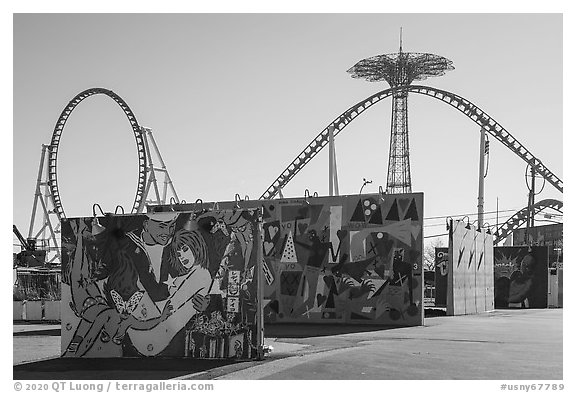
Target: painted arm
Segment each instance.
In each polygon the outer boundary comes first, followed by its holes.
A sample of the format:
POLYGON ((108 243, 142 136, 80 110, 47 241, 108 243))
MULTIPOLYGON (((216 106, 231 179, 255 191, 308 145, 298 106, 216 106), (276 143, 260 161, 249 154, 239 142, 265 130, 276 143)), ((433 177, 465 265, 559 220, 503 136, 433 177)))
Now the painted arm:
POLYGON ((168 286, 166 284, 157 282, 151 269, 150 268, 150 264, 146 256, 140 257, 136 256, 134 261, 134 265, 138 273, 141 284, 143 285, 151 299, 155 302, 159 301, 166 300, 169 296, 168 286))
POLYGON ((148 330, 152 329, 160 323, 164 321, 171 315, 173 311, 173 307, 170 302, 170 300, 168 300, 165 305, 161 315, 158 317, 147 320, 140 320, 136 318, 131 314, 127 320, 129 326, 125 326, 137 330, 148 330))

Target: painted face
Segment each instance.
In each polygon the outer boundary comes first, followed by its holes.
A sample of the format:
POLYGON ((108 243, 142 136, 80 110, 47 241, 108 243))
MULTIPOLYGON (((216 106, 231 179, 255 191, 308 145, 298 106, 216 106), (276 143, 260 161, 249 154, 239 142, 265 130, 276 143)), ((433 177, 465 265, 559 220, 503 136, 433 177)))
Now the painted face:
POLYGON ((165 246, 170 240, 174 232, 175 222, 163 222, 151 220, 148 220, 146 224, 146 230, 157 244, 165 246))
POLYGON ((184 268, 189 269, 193 266, 196 260, 195 256, 193 252, 188 246, 184 244, 182 247, 177 250, 177 255, 178 259, 184 268))
POLYGON ((527 275, 531 275, 533 272, 535 263, 535 259, 530 255, 526 255, 522 260, 520 265, 520 269, 523 274, 527 275))

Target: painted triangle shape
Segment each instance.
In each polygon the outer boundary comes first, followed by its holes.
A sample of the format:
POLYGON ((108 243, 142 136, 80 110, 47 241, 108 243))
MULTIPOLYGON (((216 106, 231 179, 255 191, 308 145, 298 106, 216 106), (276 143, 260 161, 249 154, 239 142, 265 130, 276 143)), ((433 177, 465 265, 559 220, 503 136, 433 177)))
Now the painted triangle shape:
POLYGON ((395 199, 394 201, 391 208, 386 217, 385 220, 392 221, 400 221, 398 210, 397 202, 395 199))
POLYGON ((382 228, 381 231, 384 232, 408 245, 411 245, 412 232, 411 229, 411 224, 410 220, 404 220, 397 223, 391 224, 387 226, 382 228))
POLYGON ((349 221, 364 222, 364 213, 361 200, 359 200, 353 214, 349 221))
POLYGON ((402 212, 406 212, 407 209, 411 201, 411 199, 409 198, 399 198, 398 201, 399 207, 402 212))
POLYGON ((415 198, 414 200, 413 198, 409 208, 404 217, 404 219, 411 219, 414 221, 419 221, 419 218, 416 206, 415 198))
POLYGON ((421 228, 419 224, 412 223, 411 232, 412 230, 412 236, 414 240, 417 240, 419 235, 421 231, 421 228))
POLYGON ((316 223, 322 211, 323 207, 323 205, 311 205, 310 208, 310 224, 312 225, 316 223))
POLYGON ((372 215, 371 220, 370 218, 369 223, 376 224, 383 224, 382 218, 382 214, 380 206, 379 205, 372 215))
POLYGON ((281 258, 281 262, 288 263, 298 263, 297 259, 294 242, 292 233, 291 230, 287 236, 287 239, 285 243, 283 253, 281 258))
POLYGON ((326 300, 325 308, 329 308, 331 309, 335 308, 335 302, 334 298, 335 294, 332 290, 329 291, 327 302, 326 300))

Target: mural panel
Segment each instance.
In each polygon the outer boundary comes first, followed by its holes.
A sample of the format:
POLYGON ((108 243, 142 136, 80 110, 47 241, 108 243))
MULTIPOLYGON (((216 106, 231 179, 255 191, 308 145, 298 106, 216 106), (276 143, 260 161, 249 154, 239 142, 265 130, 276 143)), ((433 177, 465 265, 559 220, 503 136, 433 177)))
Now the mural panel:
POLYGON ((244 359, 258 356, 262 348, 262 303, 258 301, 258 274, 261 258, 261 218, 258 208, 187 213, 155 213, 144 215, 116 215, 94 218, 75 218, 62 221, 62 357, 151 357, 232 358, 244 359))
POLYGON ((494 306, 493 281, 493 261, 492 257, 493 241, 492 235, 482 229, 478 230, 473 226, 457 220, 452 222, 449 237, 447 315, 454 315, 473 314, 493 310, 494 306))
POLYGON ((435 250, 435 306, 446 307, 447 301, 448 272, 449 251, 449 247, 436 247, 435 250))
POLYGON ((545 225, 528 228, 524 227, 515 229, 513 232, 513 245, 516 246, 526 245, 539 246, 549 246, 549 268, 562 268, 563 260, 563 224, 552 224, 550 225, 545 225))
MULTIPOLYGON (((393 195, 367 194, 360 195, 230 202, 217 202, 220 207, 240 206, 262 208, 264 221, 262 237, 263 267, 265 279, 264 292, 264 319, 270 323, 343 323, 350 324, 423 325, 423 284, 422 253, 423 193, 393 195)), ((158 210, 173 209, 187 211, 195 209, 193 204, 154 207, 158 210)))
POLYGON ((511 247, 494 247, 494 271, 495 293, 495 307, 500 308, 514 307, 529 308, 546 308, 548 303, 548 246, 513 246, 511 247))
POLYGON ((494 249, 493 238, 491 235, 484 238, 484 264, 483 262, 484 270, 485 294, 485 303, 486 311, 494 310, 495 306, 494 277, 494 265, 495 261, 494 256, 494 249))

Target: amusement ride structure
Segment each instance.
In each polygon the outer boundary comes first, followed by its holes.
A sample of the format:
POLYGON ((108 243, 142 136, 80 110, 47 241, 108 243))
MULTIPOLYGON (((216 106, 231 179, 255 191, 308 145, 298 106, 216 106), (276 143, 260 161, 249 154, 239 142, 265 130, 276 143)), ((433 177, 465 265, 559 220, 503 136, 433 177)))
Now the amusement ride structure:
POLYGON ((135 138, 138 157, 138 176, 136 193, 131 213, 143 213, 146 204, 165 204, 169 197, 169 201, 180 202, 173 184, 150 128, 139 125, 135 115, 123 99, 110 90, 102 88, 90 88, 76 95, 64 108, 57 121, 49 145, 42 145, 42 150, 29 229, 27 242, 34 245, 38 244, 39 248, 49 252, 48 263, 56 260, 60 261, 60 243, 57 235, 60 231, 60 221, 66 217, 62 204, 58 185, 57 164, 59 145, 65 125, 72 112, 82 101, 91 96, 101 94, 108 96, 117 103, 125 114, 129 122, 135 138), (163 184, 160 190, 157 177, 163 178, 163 184), (40 224, 36 218, 39 209, 42 217, 40 224))
MULTIPOLYGON (((385 54, 363 59, 346 71, 354 78, 360 78, 372 82, 386 81, 393 88, 410 85, 414 80, 423 80, 430 76, 441 76, 448 70, 453 70, 452 62, 443 57, 427 53, 407 53, 402 51, 402 38, 400 38, 400 45, 399 52, 394 54, 385 54)), ((392 95, 392 115, 389 157, 386 192, 391 194, 411 192, 411 180, 409 152, 408 117, 408 91, 403 89, 396 89, 392 95)))
MULTIPOLYGON (((392 97, 392 120, 389 163, 386 192, 391 193, 411 192, 408 134, 407 98, 409 93, 421 94, 441 101, 453 107, 480 127, 482 133, 488 133, 526 163, 534 175, 537 174, 559 191, 563 193, 563 182, 501 125, 484 111, 467 99, 450 92, 431 87, 410 84, 416 80, 421 80, 431 76, 438 76, 453 68, 451 61, 436 55, 424 53, 404 53, 401 45, 397 54, 380 55, 362 60, 347 71, 355 78, 362 78, 371 81, 388 81, 390 88, 376 93, 352 106, 331 122, 318 134, 261 195, 259 199, 271 199, 278 195, 282 197, 282 189, 326 145, 330 145, 331 174, 331 186, 335 170, 334 138, 351 122, 369 108, 387 98, 392 97)), ((112 91, 102 88, 90 88, 76 95, 65 107, 57 120, 50 145, 43 145, 28 238, 29 243, 40 242, 41 248, 56 252, 52 259, 60 259, 59 242, 57 236, 61 219, 65 218, 57 180, 57 161, 59 145, 66 122, 72 112, 84 99, 97 94, 103 94, 114 100, 124 112, 131 126, 137 146, 139 172, 135 196, 131 213, 141 213, 147 205, 165 204, 171 191, 170 203, 180 203, 173 184, 150 129, 140 126, 134 114, 125 101, 112 91), (36 215, 39 208, 43 217, 39 231, 36 225, 36 215), (157 183, 156 172, 164 176, 162 193, 157 183), (152 151, 160 165, 155 167, 152 151)), ((532 200, 528 207, 518 212, 494 230, 496 244, 503 240, 516 228, 527 223, 533 223, 533 215, 549 207, 561 214, 563 203, 557 200, 547 199, 537 203, 532 200)))

